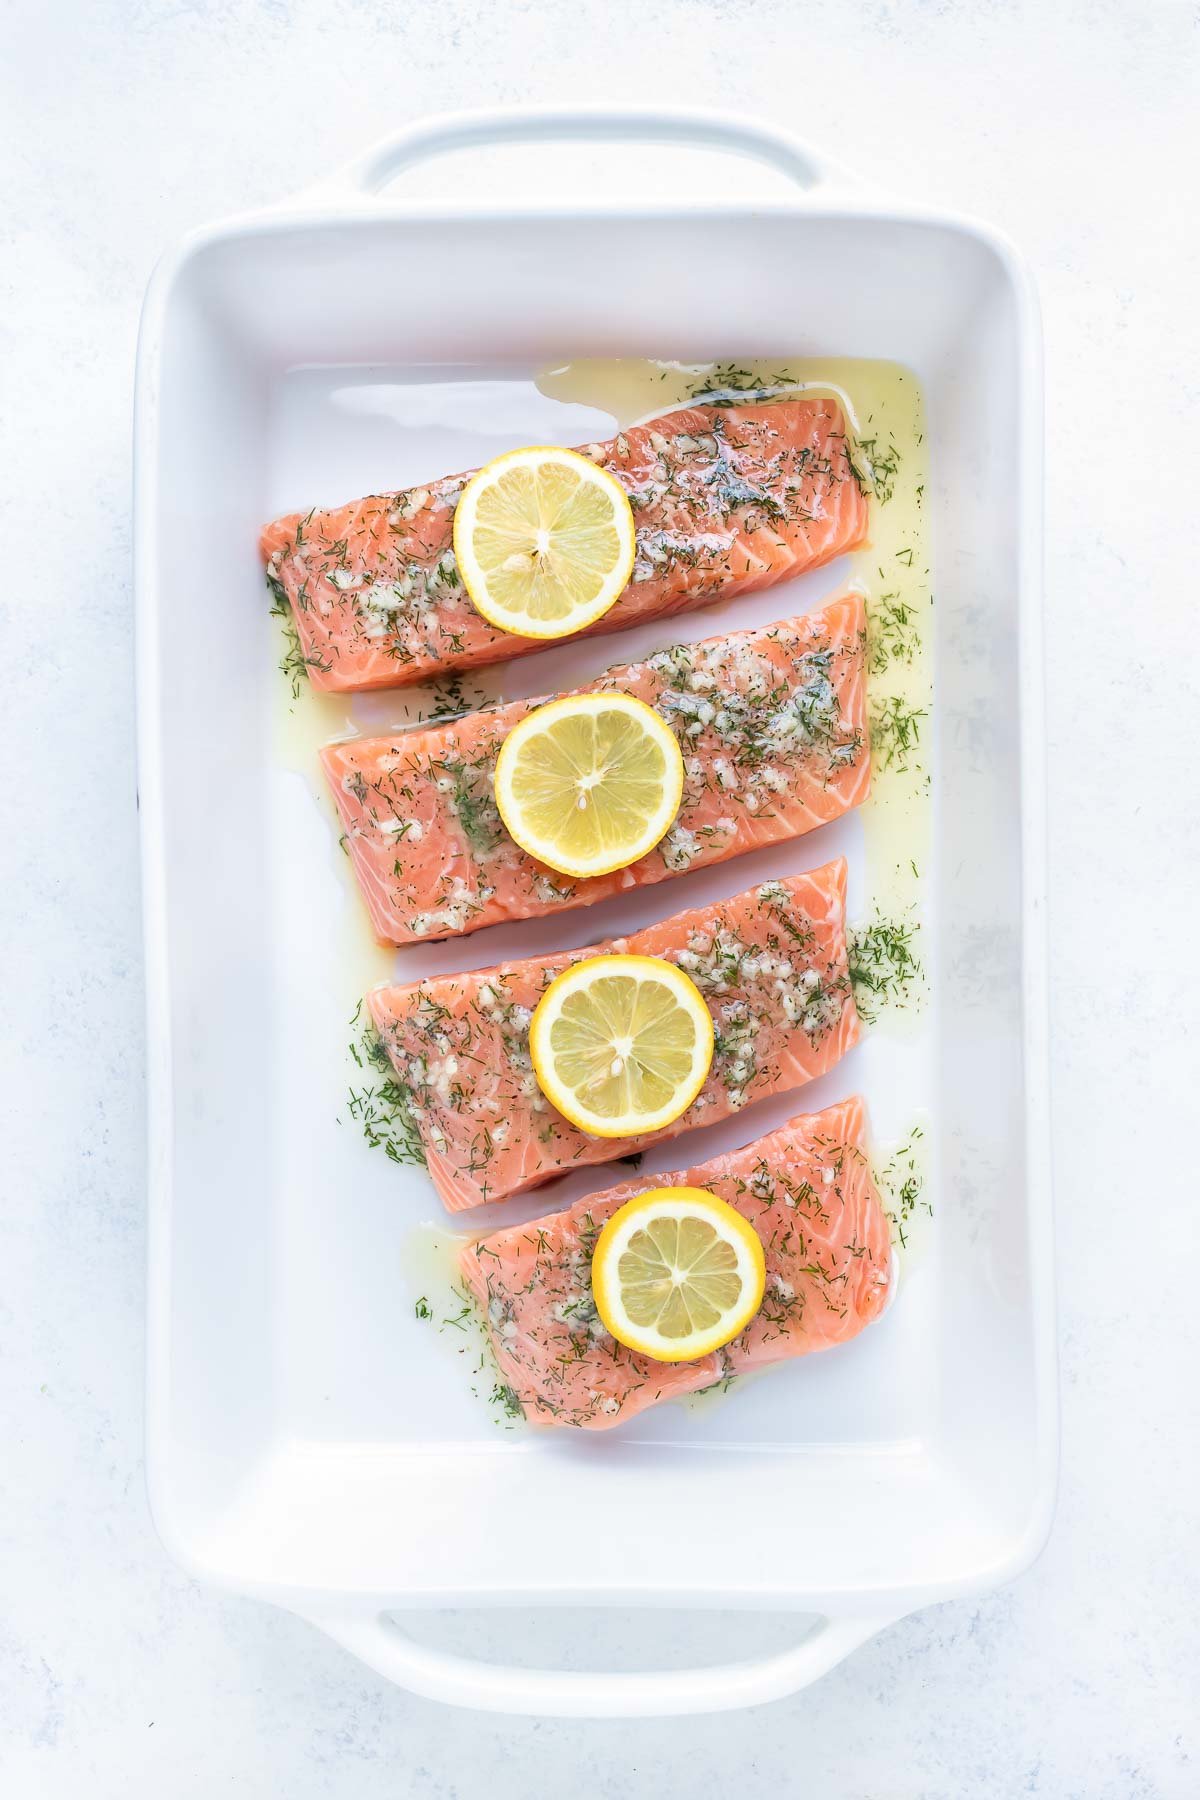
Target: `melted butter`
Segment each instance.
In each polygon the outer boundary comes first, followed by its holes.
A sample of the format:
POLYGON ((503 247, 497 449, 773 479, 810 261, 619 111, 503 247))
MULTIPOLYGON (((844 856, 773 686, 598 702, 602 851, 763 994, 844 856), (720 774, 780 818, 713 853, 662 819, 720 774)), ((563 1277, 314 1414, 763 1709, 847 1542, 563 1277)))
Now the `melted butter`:
POLYGON ((414 1308, 423 1300, 428 1304, 434 1320, 440 1322, 461 1308, 458 1292, 460 1281, 458 1259, 461 1252, 479 1234, 471 1232, 458 1232, 444 1225, 423 1223, 406 1233, 401 1246, 401 1274, 406 1296, 414 1308))
MULTIPOLYGON (((326 832, 334 868, 347 897, 337 932, 331 935, 324 952, 332 980, 347 999, 347 1018, 369 989, 395 979, 396 950, 376 940, 342 840, 342 824, 320 766, 319 753, 329 742, 350 737, 384 735, 408 729, 434 716, 483 704, 489 696, 467 676, 450 692, 445 685, 427 684, 404 689, 354 695, 320 692, 303 677, 296 692, 287 674, 277 666, 288 645, 281 621, 272 616, 268 635, 271 660, 272 738, 275 765, 302 779, 326 832)), ((345 1069, 347 1086, 362 1082, 362 1073, 347 1051, 345 1069)))
MULTIPOLYGON (((393 953, 375 941, 366 910, 356 889, 349 858, 341 843, 342 828, 335 805, 320 770, 319 750, 331 741, 360 731, 358 697, 321 693, 302 678, 295 694, 285 672, 274 669, 272 733, 275 765, 301 777, 327 832, 338 874, 349 893, 340 928, 326 946, 332 980, 347 999, 347 1017, 368 989, 389 979, 393 953)), ((288 642, 278 619, 271 618, 270 653, 277 664, 288 642)), ((347 1053, 347 1084, 357 1074, 347 1053)))
POLYGON ((706 1415, 724 1405, 726 1401, 743 1392, 747 1386, 758 1381, 771 1370, 773 1365, 765 1365, 761 1367, 747 1369, 691 1394, 682 1395, 666 1403, 680 1406, 686 1413, 706 1415))
POLYGON ((876 1183, 891 1224, 891 1234, 898 1285, 911 1276, 925 1259, 931 1243, 933 1219, 930 1196, 932 1126, 926 1114, 917 1117, 904 1137, 874 1150, 872 1160, 876 1183))
POLYGON ((504 1384, 481 1313, 461 1281, 458 1260, 461 1250, 481 1233, 458 1232, 441 1225, 423 1223, 408 1231, 401 1244, 400 1271, 404 1297, 437 1352, 466 1374, 471 1391, 488 1406, 495 1425, 507 1432, 527 1429, 525 1419, 512 1415, 497 1396, 504 1384))
POLYGON ((715 365, 666 362, 637 358, 580 359, 538 373, 534 383, 542 394, 560 401, 591 406, 611 415, 620 430, 687 402, 715 365))

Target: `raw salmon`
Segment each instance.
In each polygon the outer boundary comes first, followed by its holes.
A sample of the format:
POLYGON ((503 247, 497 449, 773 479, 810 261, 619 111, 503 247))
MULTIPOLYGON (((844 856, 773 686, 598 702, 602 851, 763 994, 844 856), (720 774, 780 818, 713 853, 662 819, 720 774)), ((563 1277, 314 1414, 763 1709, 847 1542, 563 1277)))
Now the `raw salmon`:
POLYGON ((582 691, 624 691, 651 703, 671 725, 683 749, 686 782, 677 820, 654 851, 626 869, 581 881, 557 874, 520 851, 502 825, 492 793, 495 759, 506 732, 541 700, 513 702, 389 737, 345 741, 326 747, 321 756, 343 822, 346 842, 378 938, 393 945, 468 933, 492 924, 586 904, 809 831, 859 804, 868 793, 869 775, 864 665, 865 619, 862 597, 849 593, 804 616, 759 629, 665 649, 640 662, 612 669, 582 691))
POLYGON ((856 1097, 812 1115, 798 1117, 756 1142, 681 1173, 644 1176, 580 1201, 567 1211, 494 1233, 462 1252, 460 1268, 486 1320, 504 1382, 531 1422, 597 1429, 611 1427, 661 1400, 679 1397, 751 1368, 845 1343, 881 1313, 889 1295, 892 1274, 889 1229, 866 1157, 864 1104, 856 1097), (754 1226, 764 1245, 768 1281, 762 1306, 743 1334, 722 1350, 692 1363, 665 1364, 626 1349, 604 1331, 591 1296, 590 1259, 599 1231, 621 1203, 650 1188, 676 1185, 704 1187, 728 1201, 754 1226))
MULTIPOLYGON (((637 534, 637 557, 630 585, 592 632, 608 631, 762 587, 827 562, 863 542, 868 506, 847 452, 845 417, 835 400, 804 398, 732 407, 700 406, 675 411, 582 450, 618 478, 632 502, 637 534)), ((460 582, 452 545, 453 514, 469 473, 329 509, 289 515, 264 528, 261 545, 272 590, 291 604, 310 680, 316 688, 343 691, 406 685, 467 668, 500 662, 546 645, 497 630, 476 612, 460 582)))
POLYGON ((618 940, 574 951, 374 990, 368 1001, 419 1129, 430 1174, 448 1210, 458 1211, 533 1188, 570 1168, 610 1160, 696 1125, 706 1125, 769 1095, 796 1087, 830 1069, 859 1038, 858 1020, 849 980, 845 926, 846 865, 841 859, 809 873, 768 882, 733 897, 695 909, 618 940), (617 1140, 591 1137, 562 1116, 539 1092, 529 1053, 530 1014, 548 985, 565 967, 606 951, 627 951, 672 961, 693 977, 711 1009, 715 1027, 715 1054, 707 1083, 686 1114, 658 1133, 617 1140))

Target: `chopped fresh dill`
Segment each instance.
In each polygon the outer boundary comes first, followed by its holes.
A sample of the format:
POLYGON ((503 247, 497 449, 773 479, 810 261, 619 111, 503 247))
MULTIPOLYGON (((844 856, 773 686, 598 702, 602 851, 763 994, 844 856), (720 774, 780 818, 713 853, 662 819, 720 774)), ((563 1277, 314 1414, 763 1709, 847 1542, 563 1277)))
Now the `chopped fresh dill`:
POLYGON ((916 609, 901 598, 899 592, 893 591, 868 601, 867 663, 869 674, 876 675, 884 673, 892 662, 911 666, 920 644, 916 609))
POLYGON ((275 577, 268 575, 267 582, 272 598, 271 615, 281 618, 284 643, 284 652, 278 665, 280 670, 290 682, 293 701, 298 700, 310 669, 328 673, 332 666, 317 655, 305 655, 287 596, 282 584, 275 577))
POLYGON ((719 407, 729 407, 746 398, 762 397, 795 387, 796 383, 781 372, 765 377, 754 371, 732 364, 716 364, 708 375, 703 376, 691 396, 694 400, 719 407))
POLYGON ((918 1125, 910 1131, 907 1139, 899 1146, 877 1177, 886 1213, 892 1225, 893 1235, 902 1248, 907 1247, 907 1227, 918 1207, 931 1217, 932 1207, 924 1192, 925 1184, 921 1146, 924 1135, 923 1129, 918 1125))
MULTIPOLYGON (((389 1160, 399 1164, 424 1164, 425 1158, 419 1133, 412 1115, 408 1090, 397 1079, 382 1038, 373 1026, 368 1026, 348 1046, 348 1053, 359 1070, 375 1069, 382 1078, 376 1083, 358 1088, 352 1081, 347 1092, 346 1107, 349 1118, 359 1126, 369 1147, 383 1149, 389 1160)), ((356 1025, 361 1014, 361 1007, 351 1022, 356 1025)))
POLYGON ((425 1293, 415 1300, 414 1313, 417 1320, 433 1323, 435 1332, 464 1374, 467 1387, 472 1396, 491 1409, 494 1423, 508 1433, 524 1422, 525 1414, 517 1392, 508 1384, 499 1365, 483 1311, 466 1283, 453 1281, 431 1298, 425 1293))
POLYGON ((464 1303, 457 1313, 445 1316, 440 1323, 439 1329, 444 1330, 448 1328, 463 1332, 467 1330, 468 1322, 474 1318, 474 1307, 471 1298, 465 1295, 463 1290, 455 1286, 454 1293, 464 1299, 464 1303))
POLYGON ((524 1411, 519 1398, 514 1389, 509 1385, 497 1382, 494 1386, 490 1398, 490 1403, 501 1408, 506 1417, 511 1419, 524 1418, 524 1411))
POLYGON ((422 711, 419 715, 422 722, 443 722, 459 717, 486 704, 486 697, 482 690, 476 687, 466 688, 461 673, 455 673, 433 685, 430 691, 431 705, 428 711, 422 711))
POLYGON ((717 1393, 728 1393, 737 1380, 736 1373, 731 1371, 725 1373, 704 1387, 697 1389, 691 1397, 694 1400, 699 1400, 706 1396, 711 1396, 717 1393))
POLYGON ((503 840, 504 831, 496 804, 489 771, 483 763, 470 763, 459 757, 448 757, 437 767, 451 782, 450 795, 452 806, 469 848, 476 856, 485 857, 492 853, 503 840))
POLYGON ((872 1022, 885 1007, 905 1005, 924 972, 914 947, 918 924, 907 921, 876 919, 869 924, 848 930, 848 957, 850 977, 857 1009, 864 1022, 872 1022))
POLYGON ((859 439, 847 443, 847 456, 854 479, 862 492, 874 494, 882 504, 888 503, 894 494, 896 476, 900 465, 900 451, 894 440, 884 443, 877 437, 859 439))
POLYGON ((920 747, 920 722, 927 717, 927 708, 913 708, 898 696, 888 696, 880 700, 872 709, 870 723, 871 747, 875 767, 880 770, 895 768, 903 773, 911 767, 909 757, 920 747))
POLYGON ((478 853, 485 854, 493 847, 497 835, 488 815, 487 803, 478 797, 464 770, 456 771, 453 793, 453 805, 469 844, 478 853))

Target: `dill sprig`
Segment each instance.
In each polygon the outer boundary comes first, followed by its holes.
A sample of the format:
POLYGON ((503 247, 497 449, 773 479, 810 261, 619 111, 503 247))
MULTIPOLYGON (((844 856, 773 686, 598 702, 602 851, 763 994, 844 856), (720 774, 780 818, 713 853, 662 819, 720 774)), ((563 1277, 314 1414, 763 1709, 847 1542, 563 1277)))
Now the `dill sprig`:
POLYGON ((876 436, 847 442, 846 453, 852 475, 862 492, 875 495, 883 505, 888 503, 893 495, 901 459, 899 450, 894 440, 884 443, 876 436))
POLYGON ((446 760, 445 769, 452 782, 451 800, 456 816, 471 849, 478 857, 488 856, 503 839, 503 830, 487 771, 460 759, 446 760))
POLYGON ((877 1181, 895 1237, 902 1248, 907 1247, 907 1226, 918 1207, 927 1214, 932 1215, 932 1207, 924 1192, 925 1179, 919 1146, 924 1136, 923 1128, 916 1126, 893 1154, 884 1168, 877 1175, 877 1181))
POLYGON ((475 1307, 470 1295, 456 1285, 451 1289, 455 1295, 463 1300, 463 1304, 456 1313, 444 1316, 439 1325, 439 1330, 452 1329, 465 1333, 469 1326, 477 1323, 475 1307))
POLYGON ((909 759, 919 749, 921 721, 928 716, 926 708, 914 708, 901 698, 893 695, 882 698, 872 708, 870 720, 871 751, 875 767, 879 770, 896 768, 900 772, 907 772, 912 765, 909 759))
POLYGON ((517 1394, 513 1388, 507 1384, 496 1382, 490 1396, 490 1403, 501 1408, 506 1417, 513 1419, 524 1418, 524 1410, 517 1394))
POLYGON ((755 371, 730 363, 717 365, 703 377, 693 391, 691 399, 718 407, 728 407, 748 398, 763 398, 796 386, 784 372, 778 372, 772 376, 763 376, 755 371))
MULTIPOLYGON (((369 1147, 382 1149, 392 1162, 400 1164, 425 1164, 425 1157, 418 1129, 412 1115, 409 1091, 397 1079, 383 1040, 373 1026, 367 1026, 348 1045, 349 1055, 360 1070, 375 1070, 383 1079, 358 1088, 352 1080, 347 1092, 346 1107, 349 1118, 359 1126, 369 1147)), ((358 1025, 361 1015, 361 1003, 350 1023, 358 1025)))
POLYGON ((731 1371, 723 1374, 715 1380, 702 1388, 695 1390, 691 1398, 697 1400, 719 1393, 728 1393, 737 1380, 736 1373, 731 1371))
MULTIPOLYGON (((424 1295, 415 1305, 418 1319, 436 1319, 436 1332, 456 1346, 456 1354, 471 1359, 469 1391, 492 1409, 494 1422, 510 1432, 516 1423, 525 1421, 525 1412, 516 1390, 507 1383, 496 1356, 496 1349, 482 1309, 466 1283, 452 1282, 442 1305, 448 1308, 438 1318, 424 1295), (489 1392, 486 1384, 489 1378, 492 1384, 489 1392)), ((512 1316, 511 1304, 506 1302, 502 1312, 505 1318, 512 1316)))
POLYGON ((473 686, 467 687, 461 674, 455 673, 434 684, 430 690, 432 703, 428 711, 423 711, 418 715, 422 723, 446 722, 478 709, 487 702, 483 689, 473 686))
POLYGON ((269 574, 266 581, 272 597, 270 615, 281 618, 284 652, 278 666, 290 683, 293 701, 298 700, 311 668, 327 674, 332 666, 316 654, 305 655, 286 593, 281 583, 269 574))
POLYGON ((891 663, 912 664, 920 644, 916 609, 894 591, 868 602, 867 664, 869 673, 875 675, 883 674, 891 663))
POLYGON ((924 971, 914 948, 918 925, 910 921, 877 919, 865 926, 852 928, 847 932, 849 972, 857 1010, 865 1022, 871 1023, 884 1008, 906 1004, 924 971))

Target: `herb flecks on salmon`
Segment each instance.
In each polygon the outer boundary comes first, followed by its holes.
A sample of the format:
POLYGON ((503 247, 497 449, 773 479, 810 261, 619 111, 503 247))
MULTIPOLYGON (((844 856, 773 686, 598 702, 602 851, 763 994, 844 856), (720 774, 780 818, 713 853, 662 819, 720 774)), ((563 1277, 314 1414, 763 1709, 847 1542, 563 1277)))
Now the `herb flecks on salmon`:
MULTIPOLYGON (((798 398, 770 404, 688 407, 581 448, 614 476, 628 493, 636 524, 637 554, 633 575, 622 596, 592 631, 609 631, 764 587, 822 564, 860 544, 867 533, 867 502, 849 456, 845 416, 832 398, 798 398)), ((328 509, 289 515, 265 527, 260 540, 272 593, 290 604, 301 643, 292 673, 304 668, 314 688, 342 691, 399 686, 506 660, 545 645, 498 630, 475 611, 463 587, 452 548, 453 515, 470 473, 328 509)))
POLYGON ((581 1201, 568 1210, 494 1233, 463 1252, 461 1265, 467 1285, 484 1313, 502 1376, 529 1421, 599 1430, 619 1424, 661 1400, 680 1397, 759 1366, 836 1346, 853 1338, 883 1311, 892 1286, 889 1225, 866 1157, 864 1104, 857 1097, 813 1115, 798 1117, 755 1143, 683 1172, 642 1177, 581 1201), (651 1188, 678 1185, 703 1187, 729 1202, 753 1225, 763 1243, 768 1277, 762 1305, 745 1332, 722 1350, 691 1363, 664 1364, 624 1348, 605 1331, 592 1300, 590 1269, 595 1242, 605 1222, 626 1200, 651 1188))
POLYGON ((803 1084, 830 1069, 858 1041, 859 1025, 850 983, 845 926, 846 864, 840 859, 815 871, 761 884, 732 898, 696 908, 622 939, 574 951, 374 990, 368 1003, 423 1145, 427 1167, 448 1210, 456 1211, 523 1192, 574 1167, 608 1161, 803 1084), (683 969, 698 986, 714 1018, 715 1048, 710 1074, 698 1097, 680 1118, 656 1133, 625 1139, 596 1139, 569 1122, 540 1094, 529 1051, 529 1020, 544 991, 563 969, 608 950, 660 957, 683 969))
POLYGON ((672 727, 682 748, 686 778, 677 820, 656 849, 628 868, 581 881, 554 873, 522 852, 502 827, 493 794, 494 763, 505 734, 540 701, 512 702, 433 727, 330 745, 321 754, 377 937, 395 945, 462 934, 505 920, 537 916, 560 907, 582 905, 805 833, 862 803, 869 786, 865 677, 865 617, 861 596, 849 593, 810 613, 772 626, 665 649, 640 662, 613 668, 582 691, 618 691, 635 695, 655 707, 672 727))

